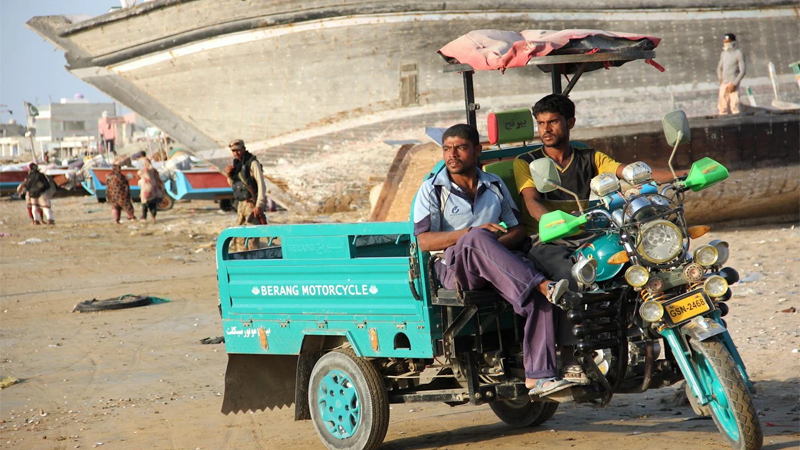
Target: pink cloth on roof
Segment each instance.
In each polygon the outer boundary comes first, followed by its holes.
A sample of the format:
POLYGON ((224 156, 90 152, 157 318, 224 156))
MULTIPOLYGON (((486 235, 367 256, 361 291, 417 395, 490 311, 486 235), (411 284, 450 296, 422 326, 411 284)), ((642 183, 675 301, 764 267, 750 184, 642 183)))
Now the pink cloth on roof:
POLYGON ((584 29, 569 29, 560 31, 550 30, 526 30, 519 32, 514 32, 498 30, 475 30, 452 41, 440 49, 439 53, 446 57, 456 59, 459 63, 468 64, 476 70, 503 70, 507 68, 525 66, 531 58, 545 56, 569 43, 570 40, 579 39, 595 35, 634 40, 649 39, 656 47, 662 39, 652 36, 584 29))

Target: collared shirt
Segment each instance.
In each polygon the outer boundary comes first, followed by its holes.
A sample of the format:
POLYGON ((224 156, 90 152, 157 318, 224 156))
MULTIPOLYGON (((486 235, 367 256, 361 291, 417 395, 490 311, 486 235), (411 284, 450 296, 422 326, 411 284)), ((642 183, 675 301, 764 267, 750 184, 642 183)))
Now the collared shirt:
POLYGON ((478 169, 478 188, 474 199, 470 199, 458 185, 452 182, 447 170, 444 166, 436 175, 423 183, 417 194, 413 214, 415 235, 430 231, 453 231, 486 224, 504 222, 509 229, 519 224, 519 212, 502 180, 496 175, 486 173, 478 169))

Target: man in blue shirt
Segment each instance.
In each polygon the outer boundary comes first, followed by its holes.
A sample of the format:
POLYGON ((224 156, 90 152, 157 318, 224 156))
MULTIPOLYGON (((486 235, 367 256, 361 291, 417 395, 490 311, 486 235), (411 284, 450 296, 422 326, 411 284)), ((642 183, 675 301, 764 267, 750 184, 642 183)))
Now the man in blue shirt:
POLYGON ((568 280, 553 282, 534 269, 532 265, 511 252, 526 238, 526 232, 520 221, 520 214, 502 180, 495 175, 483 172, 478 166, 482 149, 477 130, 472 126, 460 124, 449 128, 443 135, 443 158, 446 170, 441 170, 433 177, 425 181, 418 192, 414 208, 415 233, 421 250, 432 252, 444 250, 445 258, 435 265, 437 276, 445 288, 454 289, 456 281, 463 289, 472 290, 491 285, 512 305, 516 313, 525 318, 523 345, 523 358, 527 386, 533 395, 545 396, 571 386, 571 382, 557 378, 555 340, 554 305, 568 289, 568 280))

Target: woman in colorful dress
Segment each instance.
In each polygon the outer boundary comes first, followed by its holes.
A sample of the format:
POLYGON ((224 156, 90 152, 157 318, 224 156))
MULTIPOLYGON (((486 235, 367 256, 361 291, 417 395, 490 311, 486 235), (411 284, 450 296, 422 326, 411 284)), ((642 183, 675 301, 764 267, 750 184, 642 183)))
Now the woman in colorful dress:
POLYGON ((130 194, 130 189, 128 181, 122 172, 119 164, 114 164, 112 171, 106 178, 107 194, 107 202, 111 205, 115 223, 119 224, 120 220, 121 210, 125 211, 129 220, 136 220, 130 194))
POLYGON ((153 167, 149 158, 143 156, 143 161, 144 167, 138 172, 140 180, 139 183, 140 189, 141 207, 142 211, 141 220, 146 221, 148 209, 154 222, 156 221, 157 206, 165 194, 163 183, 160 178, 158 171, 153 167))

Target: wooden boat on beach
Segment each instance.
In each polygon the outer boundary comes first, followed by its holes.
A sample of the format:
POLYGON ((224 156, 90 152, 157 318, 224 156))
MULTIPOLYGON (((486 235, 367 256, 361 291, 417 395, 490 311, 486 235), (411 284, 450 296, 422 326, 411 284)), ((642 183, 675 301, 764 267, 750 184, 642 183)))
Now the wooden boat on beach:
POLYGON ((175 171, 173 178, 166 181, 166 190, 169 195, 176 200, 231 200, 233 197, 232 189, 228 183, 226 176, 215 169, 195 169, 187 171, 175 171))
POLYGON ((10 195, 16 192, 17 186, 26 179, 28 172, 24 165, 17 165, 13 166, 7 166, 0 170, 0 195, 10 195))

